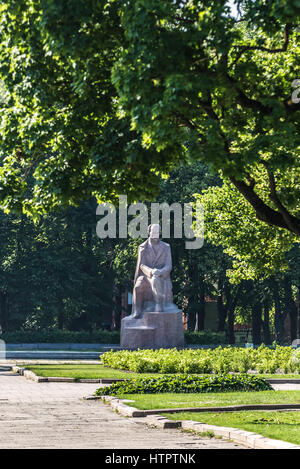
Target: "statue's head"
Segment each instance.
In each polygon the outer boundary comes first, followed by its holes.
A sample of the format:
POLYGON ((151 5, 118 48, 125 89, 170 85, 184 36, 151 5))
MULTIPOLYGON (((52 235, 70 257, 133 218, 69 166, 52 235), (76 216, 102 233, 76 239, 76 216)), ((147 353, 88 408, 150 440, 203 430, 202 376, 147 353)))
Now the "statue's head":
POLYGON ((159 239, 160 231, 161 231, 160 226, 159 224, 152 224, 148 226, 148 236, 152 239, 159 239))

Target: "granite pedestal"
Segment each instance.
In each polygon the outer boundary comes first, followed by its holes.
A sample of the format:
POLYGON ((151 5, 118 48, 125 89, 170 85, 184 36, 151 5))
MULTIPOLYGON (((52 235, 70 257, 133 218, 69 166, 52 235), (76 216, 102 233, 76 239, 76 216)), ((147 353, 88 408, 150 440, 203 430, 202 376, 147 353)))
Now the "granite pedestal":
POLYGON ((135 319, 130 316, 123 319, 121 323, 121 347, 132 349, 156 349, 161 348, 184 347, 184 333, 182 317, 182 311, 179 310, 175 311, 153 312, 144 312, 142 319, 135 319))

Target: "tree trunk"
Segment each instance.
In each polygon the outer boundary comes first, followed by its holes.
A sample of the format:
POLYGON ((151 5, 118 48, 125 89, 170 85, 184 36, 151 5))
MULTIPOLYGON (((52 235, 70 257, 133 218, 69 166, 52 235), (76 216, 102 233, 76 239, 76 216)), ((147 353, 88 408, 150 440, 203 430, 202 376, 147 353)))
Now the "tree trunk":
POLYGON ((59 304, 58 309, 58 328, 59 330, 63 330, 64 326, 64 310, 63 303, 62 300, 59 304))
POLYGON ((264 342, 265 345, 270 345, 271 343, 270 324, 269 313, 270 309, 270 305, 268 299, 265 299, 264 302, 264 319, 262 324, 263 328, 263 332, 264 342))
POLYGON ((234 310, 231 306, 228 310, 228 340, 229 344, 233 344, 235 343, 234 326, 234 310))
POLYGON ((291 342, 296 339, 297 339, 297 313, 298 313, 296 304, 295 303, 293 298, 291 280, 287 277, 285 277, 284 282, 284 292, 285 290, 284 299, 284 303, 285 315, 289 313, 290 321, 290 336, 291 342))
POLYGON ((199 293, 197 309, 196 318, 195 331, 200 331, 204 330, 205 316, 205 288, 203 279, 201 279, 198 285, 199 285, 199 293))
POLYGON ((297 291, 295 305, 296 303, 297 313, 297 329, 300 333, 300 321, 299 323, 300 317, 300 303, 299 301, 300 285, 297 285, 297 291))
POLYGON ((282 307, 280 299, 279 290, 277 281, 274 280, 273 285, 273 292, 275 308, 275 317, 274 322, 275 328, 276 342, 280 344, 282 344, 284 340, 284 314, 282 310, 282 307))
POLYGON ((8 296, 7 292, 0 292, 0 321, 1 333, 6 332, 9 328, 9 307, 8 296))
POLYGON ((258 345, 262 344, 261 343, 261 337, 262 317, 262 304, 258 302, 255 302, 252 307, 252 332, 253 344, 258 345))
POLYGON ((234 318, 235 306, 232 295, 230 289, 230 288, 227 284, 225 287, 226 299, 227 319, 227 336, 229 344, 234 344, 235 342, 234 327, 234 318))
POLYGON ((218 286, 217 306, 218 316, 218 330, 219 332, 223 332, 225 331, 226 313, 226 309, 223 300, 223 284, 219 279, 218 286))
POLYGON ((122 292, 120 288, 116 285, 114 285, 113 290, 113 306, 114 326, 113 324, 114 329, 111 330, 120 330, 121 326, 121 315, 122 305, 121 307, 122 301, 122 292))
POLYGON ((196 323, 196 315, 190 311, 188 311, 187 316, 187 322, 188 330, 191 331, 195 331, 196 323))

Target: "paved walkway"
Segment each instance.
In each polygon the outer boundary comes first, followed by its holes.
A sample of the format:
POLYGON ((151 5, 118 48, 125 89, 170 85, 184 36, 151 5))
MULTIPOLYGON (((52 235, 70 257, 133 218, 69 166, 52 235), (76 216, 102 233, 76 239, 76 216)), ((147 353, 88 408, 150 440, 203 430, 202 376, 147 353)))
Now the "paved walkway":
POLYGON ((92 394, 99 385, 78 383, 34 383, 17 374, 3 371, 0 374, 0 448, 93 448, 116 449, 214 449, 238 449, 243 447, 223 440, 202 438, 179 430, 164 430, 148 427, 141 418, 125 418, 116 414, 106 405, 99 401, 85 401, 80 398, 92 394))
POLYGON ((292 390, 296 390, 300 391, 300 383, 275 383, 277 384, 272 384, 273 389, 278 390, 285 391, 292 390))

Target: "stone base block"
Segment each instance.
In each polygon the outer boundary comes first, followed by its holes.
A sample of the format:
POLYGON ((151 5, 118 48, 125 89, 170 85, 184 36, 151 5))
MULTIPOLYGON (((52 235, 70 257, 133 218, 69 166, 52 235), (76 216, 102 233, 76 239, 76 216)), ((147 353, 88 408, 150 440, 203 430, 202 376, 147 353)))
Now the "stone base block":
POLYGON ((121 323, 121 346, 125 348, 135 349, 139 348, 150 349, 165 348, 180 347, 184 347, 184 333, 182 317, 182 311, 166 312, 145 312, 142 319, 134 319, 129 316, 123 319, 121 323))

